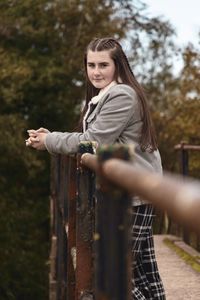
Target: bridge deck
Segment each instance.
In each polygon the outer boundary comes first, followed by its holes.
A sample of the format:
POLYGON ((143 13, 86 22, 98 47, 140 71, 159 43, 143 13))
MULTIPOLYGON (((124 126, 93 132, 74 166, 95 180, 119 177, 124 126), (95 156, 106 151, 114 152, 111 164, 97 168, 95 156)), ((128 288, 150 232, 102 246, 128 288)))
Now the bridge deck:
MULTIPOLYGON (((166 292, 167 300, 200 300, 200 273, 192 269, 190 265, 186 264, 184 260, 177 255, 176 252, 163 243, 164 238, 169 237, 164 235, 155 235, 154 238, 155 243, 156 255, 160 272, 166 292)), ((197 251, 196 253, 200 256, 200 254, 197 251)))

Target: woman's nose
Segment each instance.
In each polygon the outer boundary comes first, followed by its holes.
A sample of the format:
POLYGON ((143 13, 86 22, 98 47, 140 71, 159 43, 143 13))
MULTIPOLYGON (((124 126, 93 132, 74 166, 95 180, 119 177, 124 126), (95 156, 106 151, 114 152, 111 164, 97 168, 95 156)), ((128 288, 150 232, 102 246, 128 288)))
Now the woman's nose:
POLYGON ((94 68, 94 74, 97 75, 100 73, 99 67, 98 66, 94 68))

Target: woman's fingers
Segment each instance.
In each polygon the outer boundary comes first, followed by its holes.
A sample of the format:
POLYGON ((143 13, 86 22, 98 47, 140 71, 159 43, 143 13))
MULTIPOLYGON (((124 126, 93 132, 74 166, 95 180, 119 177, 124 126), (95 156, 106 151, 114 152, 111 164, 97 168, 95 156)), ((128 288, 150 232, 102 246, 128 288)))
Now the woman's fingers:
POLYGON ((49 133, 50 131, 47 129, 42 127, 40 128, 35 132, 45 133, 49 133))
POLYGON ((40 140, 37 136, 35 137, 30 137, 30 141, 33 143, 41 141, 40 140))
POLYGON ((28 134, 29 134, 29 138, 25 140, 26 146, 30 146, 38 150, 46 150, 45 143, 44 145, 44 140, 46 136, 49 131, 47 129, 43 128, 39 128, 38 130, 32 130, 34 129, 27 130, 28 134))
POLYGON ((32 129, 28 130, 27 131, 29 135, 29 137, 37 137, 38 133, 49 133, 50 131, 48 129, 44 128, 40 127, 42 128, 40 128, 36 130, 32 129))
POLYGON ((30 138, 26 139, 25 142, 26 146, 31 146, 32 144, 31 140, 30 139, 30 138))
POLYGON ((33 146, 34 148, 35 144, 36 144, 40 142, 40 139, 36 136, 37 137, 32 136, 30 137, 29 138, 25 140, 26 146, 33 146))
POLYGON ((29 137, 36 137, 37 135, 37 131, 32 129, 31 130, 27 130, 27 131, 29 135, 29 137))
POLYGON ((32 129, 26 131, 30 134, 35 133, 36 133, 36 130, 32 129))

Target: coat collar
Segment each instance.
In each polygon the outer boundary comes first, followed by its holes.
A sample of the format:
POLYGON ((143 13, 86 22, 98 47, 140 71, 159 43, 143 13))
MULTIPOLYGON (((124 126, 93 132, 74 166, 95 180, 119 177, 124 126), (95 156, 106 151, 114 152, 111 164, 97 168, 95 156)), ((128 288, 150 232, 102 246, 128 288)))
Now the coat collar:
POLYGON ((111 83, 104 88, 100 90, 98 95, 97 95, 92 98, 91 98, 90 102, 95 105, 99 102, 99 101, 106 93, 111 87, 117 85, 117 82, 116 81, 112 81, 111 83))
POLYGON ((118 84, 117 83, 116 81, 112 81, 111 83, 104 88, 100 90, 99 94, 93 97, 88 104, 88 108, 84 116, 83 121, 83 132, 87 131, 86 130, 86 121, 91 112, 91 106, 93 105, 97 105, 99 102, 110 88, 118 84))

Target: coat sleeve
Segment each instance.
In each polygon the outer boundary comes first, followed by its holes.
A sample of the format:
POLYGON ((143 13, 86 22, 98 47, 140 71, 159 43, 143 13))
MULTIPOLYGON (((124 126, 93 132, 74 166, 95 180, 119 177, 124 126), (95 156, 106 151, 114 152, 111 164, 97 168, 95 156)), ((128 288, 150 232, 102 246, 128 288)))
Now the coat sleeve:
POLYGON ((137 97, 134 91, 129 87, 125 89, 116 87, 107 96, 99 112, 96 117, 95 121, 91 122, 91 124, 88 124, 88 129, 84 133, 72 132, 73 133, 65 132, 54 132, 47 134, 45 143, 47 150, 51 153, 60 153, 64 154, 75 153, 77 152, 79 143, 82 141, 96 141, 98 145, 107 144, 112 144, 115 142, 126 127, 131 118, 135 119, 134 118, 134 114, 137 122, 139 112, 138 103, 137 97))

